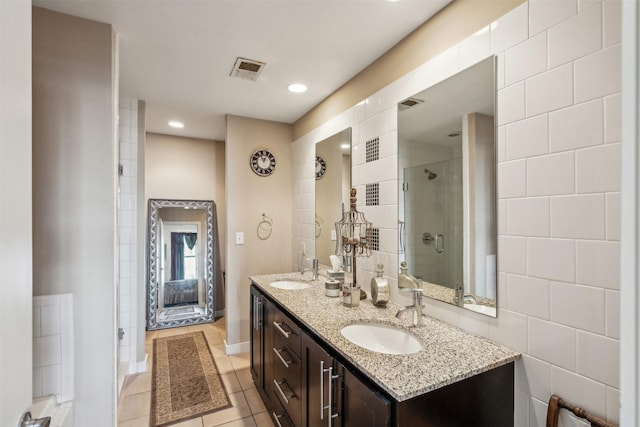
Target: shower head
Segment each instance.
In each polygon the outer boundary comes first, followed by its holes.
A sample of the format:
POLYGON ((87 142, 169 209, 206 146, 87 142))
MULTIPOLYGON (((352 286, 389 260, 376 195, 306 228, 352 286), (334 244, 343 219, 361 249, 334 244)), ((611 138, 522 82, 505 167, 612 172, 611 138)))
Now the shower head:
POLYGON ((430 170, 425 168, 424 171, 427 175, 428 180, 432 180, 436 178, 437 178, 437 174, 431 171, 430 170))

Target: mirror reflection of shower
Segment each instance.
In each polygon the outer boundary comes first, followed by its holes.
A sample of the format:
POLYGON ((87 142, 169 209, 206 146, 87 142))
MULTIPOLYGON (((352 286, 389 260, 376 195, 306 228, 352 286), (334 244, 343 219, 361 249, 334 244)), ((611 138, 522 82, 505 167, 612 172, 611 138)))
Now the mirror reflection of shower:
POLYGON ((413 275, 427 282, 439 284, 446 287, 453 288, 456 282, 463 280, 462 257, 463 253, 462 228, 463 205, 462 190, 462 153, 460 148, 448 151, 447 155, 441 150, 440 161, 425 163, 404 169, 404 180, 406 184, 404 194, 405 201, 406 241, 407 247, 406 260, 411 269, 413 275))

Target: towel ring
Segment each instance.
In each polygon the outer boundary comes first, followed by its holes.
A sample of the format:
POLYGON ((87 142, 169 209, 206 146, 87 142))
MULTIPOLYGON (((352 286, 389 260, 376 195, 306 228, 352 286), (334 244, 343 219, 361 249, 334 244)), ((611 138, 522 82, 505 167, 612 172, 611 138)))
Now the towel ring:
POLYGON ((270 236, 272 232, 273 220, 264 213, 263 213, 260 221, 257 227, 257 235, 260 240, 267 240, 270 236))
POLYGON ((323 222, 321 218, 316 214, 315 217, 315 238, 317 238, 321 235, 322 231, 322 224, 323 222))

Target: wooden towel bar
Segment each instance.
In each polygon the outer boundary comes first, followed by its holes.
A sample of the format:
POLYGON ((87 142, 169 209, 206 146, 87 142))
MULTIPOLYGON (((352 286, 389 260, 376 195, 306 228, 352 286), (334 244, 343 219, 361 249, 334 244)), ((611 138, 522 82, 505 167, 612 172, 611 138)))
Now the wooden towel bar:
POLYGON ((561 408, 567 409, 580 418, 585 419, 590 422, 592 427, 617 427, 617 426, 597 416, 590 414, 583 409, 577 406, 573 406, 558 396, 556 395, 552 395, 549 400, 547 415, 546 427, 557 427, 559 414, 561 408))

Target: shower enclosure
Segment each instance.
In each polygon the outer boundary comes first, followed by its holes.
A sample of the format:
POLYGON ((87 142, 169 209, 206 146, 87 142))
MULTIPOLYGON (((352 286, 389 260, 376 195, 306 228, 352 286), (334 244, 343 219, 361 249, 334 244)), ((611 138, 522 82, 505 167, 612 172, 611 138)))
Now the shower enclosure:
POLYGON ((463 202, 462 157, 404 168, 404 204, 405 226, 404 233, 405 257, 413 275, 425 281, 451 288, 457 283, 463 283, 463 202))

